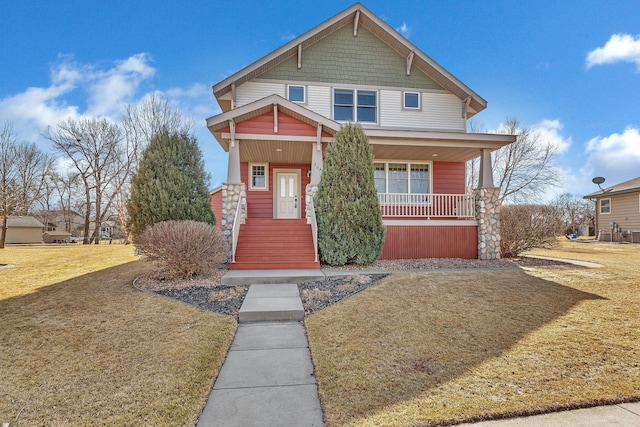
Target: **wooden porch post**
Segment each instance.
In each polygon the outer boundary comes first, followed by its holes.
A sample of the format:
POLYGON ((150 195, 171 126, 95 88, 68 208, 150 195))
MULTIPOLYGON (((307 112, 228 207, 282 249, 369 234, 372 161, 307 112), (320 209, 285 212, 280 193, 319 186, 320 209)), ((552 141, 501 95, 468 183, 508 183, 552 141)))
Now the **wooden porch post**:
POLYGON ((323 168, 322 141, 321 143, 322 129, 322 125, 319 124, 317 128, 317 141, 315 145, 312 150, 312 154, 311 175, 310 184, 316 186, 319 184, 323 168))
POLYGON ((491 153, 490 149, 483 148, 481 152, 480 166, 479 171, 479 179, 478 188, 495 188, 492 171, 491 153))
POLYGON ((229 121, 230 127, 231 138, 229 147, 228 170, 227 183, 234 184, 241 184, 240 166, 239 143, 235 138, 235 122, 232 120, 229 121))

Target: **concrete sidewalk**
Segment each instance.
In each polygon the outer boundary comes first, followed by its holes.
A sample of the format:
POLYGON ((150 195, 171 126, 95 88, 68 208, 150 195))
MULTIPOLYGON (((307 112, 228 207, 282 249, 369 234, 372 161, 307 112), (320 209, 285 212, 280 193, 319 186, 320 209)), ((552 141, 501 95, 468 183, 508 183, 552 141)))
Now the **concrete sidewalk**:
POLYGON ((623 404, 602 406, 575 410, 558 412, 532 416, 490 421, 460 425, 479 427, 597 427, 602 427, 623 426, 627 427, 640 426, 640 402, 623 404))
POLYGON ((240 312, 240 323, 232 345, 197 425, 199 427, 230 426, 324 426, 307 338, 301 321, 304 313, 296 284, 281 284, 255 285, 250 287, 240 312))

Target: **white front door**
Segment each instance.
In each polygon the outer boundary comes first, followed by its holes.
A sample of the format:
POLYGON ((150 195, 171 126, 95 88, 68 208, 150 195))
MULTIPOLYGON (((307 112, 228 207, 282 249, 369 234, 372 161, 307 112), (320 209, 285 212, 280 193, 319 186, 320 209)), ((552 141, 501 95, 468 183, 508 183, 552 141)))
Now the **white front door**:
POLYGON ((300 200, 298 187, 298 173, 294 171, 289 171, 285 172, 277 172, 276 175, 277 190, 276 199, 276 218, 299 218, 299 206, 300 200))

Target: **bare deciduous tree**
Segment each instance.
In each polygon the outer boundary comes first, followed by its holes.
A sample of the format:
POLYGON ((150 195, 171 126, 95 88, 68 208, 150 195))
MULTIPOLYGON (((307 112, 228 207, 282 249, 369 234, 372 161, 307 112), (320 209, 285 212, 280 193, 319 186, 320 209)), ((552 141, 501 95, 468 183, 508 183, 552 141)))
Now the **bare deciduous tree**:
MULTIPOLYGON (((5 219, 10 215, 31 215, 37 203, 42 204, 48 190, 48 175, 52 169, 53 161, 52 156, 42 151, 33 143, 18 142, 10 123, 5 123, 0 134, 0 213, 5 219)), ((4 247, 6 236, 7 221, 3 221, 2 232, 0 239, 0 247, 4 247)))
POLYGON ((578 233, 580 228, 594 226, 595 224, 595 206, 592 201, 583 199, 582 196, 568 193, 565 193, 560 195, 554 200, 552 204, 558 211, 565 225, 565 232, 578 233))
POLYGON ((101 226, 103 222, 109 215, 115 198, 129 177, 133 155, 124 144, 120 127, 106 119, 85 119, 77 120, 69 119, 59 123, 54 131, 50 130, 47 136, 52 143, 56 151, 65 155, 72 163, 84 187, 85 201, 84 244, 92 242, 99 243, 101 226), (90 227, 93 212, 94 231, 90 234, 90 227))
MULTIPOLYGON (((501 188, 500 196, 501 202, 507 202, 512 204, 531 203, 540 203, 542 194, 547 190, 556 186, 561 178, 561 173, 554 163, 558 148, 553 142, 544 140, 539 132, 527 126, 521 124, 517 118, 507 118, 506 123, 497 131, 502 134, 509 134, 518 136, 515 142, 495 151, 492 155, 493 174, 496 186, 501 188)), ((478 162, 469 162, 468 169, 469 181, 468 185, 474 188, 477 182, 477 174, 478 162)), ((477 132, 482 130, 482 126, 474 122, 470 124, 477 132)))
POLYGON ((13 213, 16 205, 15 194, 15 190, 17 178, 17 171, 15 165, 17 154, 17 140, 13 132, 13 126, 9 123, 5 123, 0 134, 0 213, 2 216, 2 227, 0 235, 0 249, 5 247, 7 224, 7 217, 13 213))

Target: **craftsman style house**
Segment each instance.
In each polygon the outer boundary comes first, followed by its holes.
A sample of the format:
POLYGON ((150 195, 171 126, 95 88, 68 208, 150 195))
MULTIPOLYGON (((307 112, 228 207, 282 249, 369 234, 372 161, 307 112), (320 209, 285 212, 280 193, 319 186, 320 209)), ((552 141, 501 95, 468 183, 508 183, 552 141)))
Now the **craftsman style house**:
POLYGON ((585 199, 595 200, 596 206, 596 219, 595 223, 598 239, 602 241, 610 241, 640 243, 640 177, 633 179, 584 196, 585 199))
POLYGON ((491 177, 491 152, 516 140, 512 136, 466 133, 466 120, 486 108, 485 100, 362 5, 356 4, 213 86, 213 92, 223 112, 207 120, 207 126, 222 148, 229 153, 228 178, 219 190, 212 192, 212 208, 219 212, 218 222, 232 245, 232 269, 271 268, 318 268, 313 198, 322 174, 324 152, 341 125, 349 121, 360 123, 367 135, 374 154, 374 176, 386 230, 382 259, 441 257, 494 258, 499 256, 497 190, 491 177), (481 158, 481 171, 478 189, 471 194, 466 191, 465 163, 476 156, 481 158))

